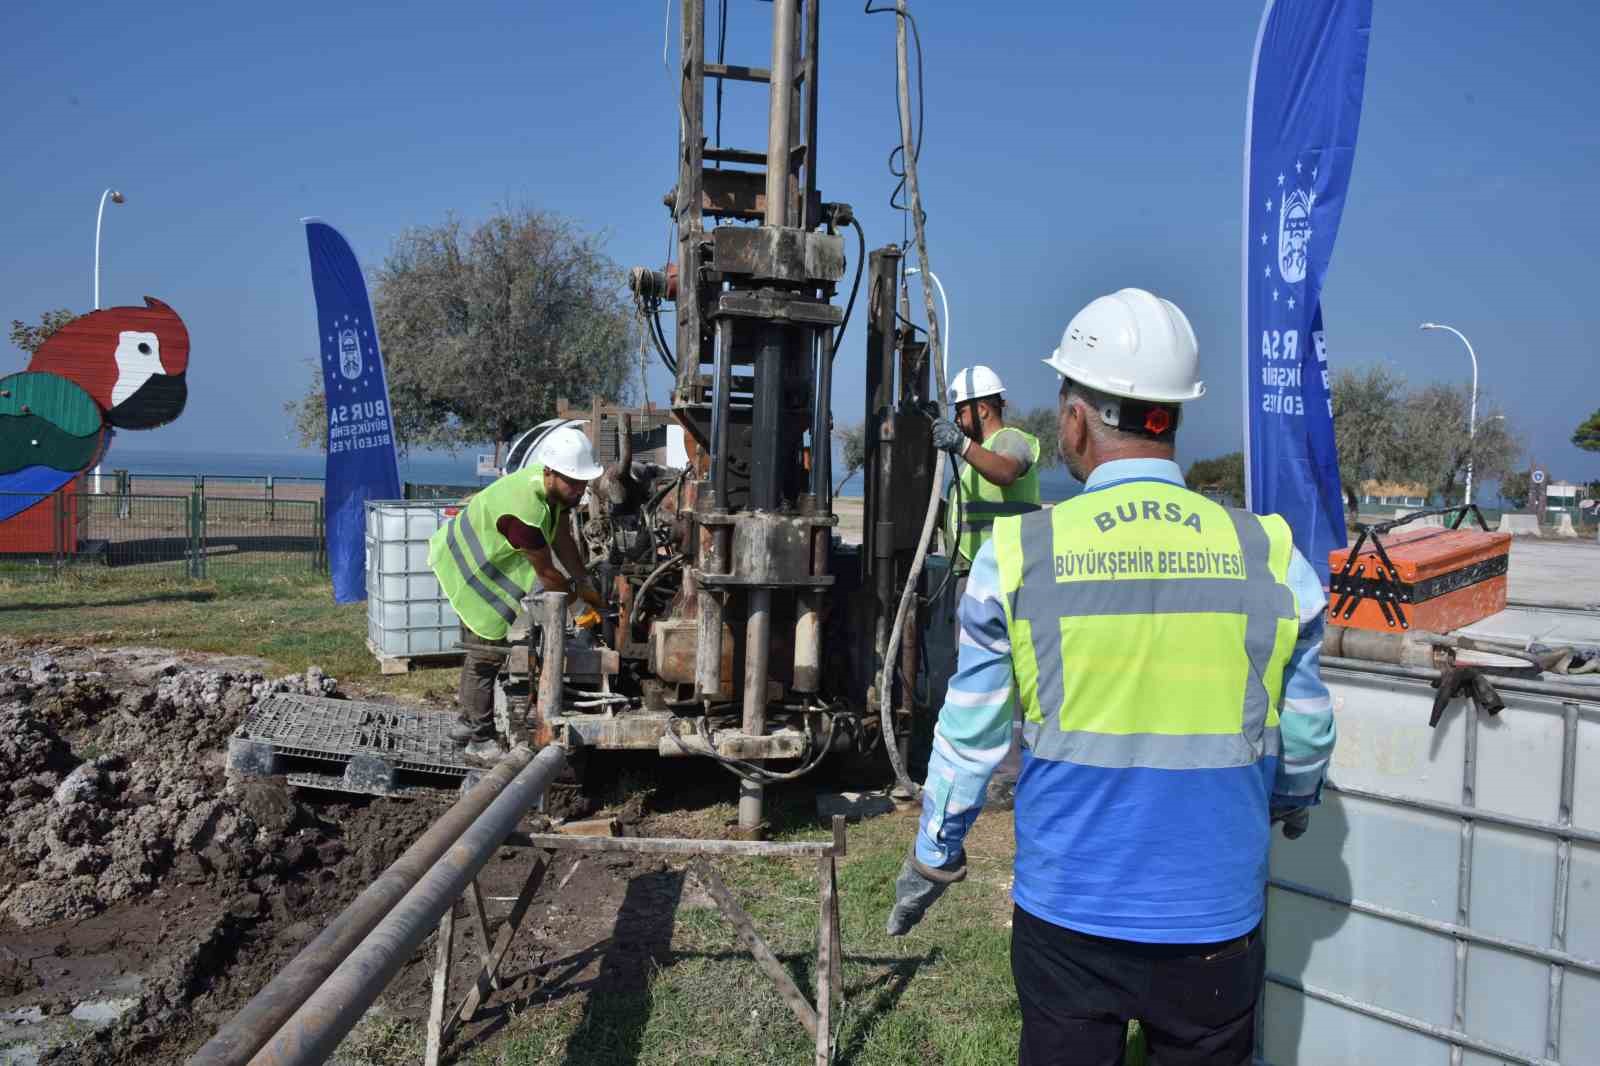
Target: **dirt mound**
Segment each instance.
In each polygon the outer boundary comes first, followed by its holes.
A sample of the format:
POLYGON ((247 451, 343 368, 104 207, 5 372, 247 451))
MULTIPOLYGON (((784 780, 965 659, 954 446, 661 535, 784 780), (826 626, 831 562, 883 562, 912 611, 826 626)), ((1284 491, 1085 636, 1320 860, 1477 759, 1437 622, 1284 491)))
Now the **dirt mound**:
POLYGON ((54 649, 0 664, 0 912, 0 1018, 38 1016, 38 1023, 0 1033, 0 1046, 30 1041, 41 1062, 120 1063, 187 1044, 268 979, 334 912, 390 863, 440 812, 432 805, 349 800, 311 806, 277 779, 232 779, 224 769, 227 738, 257 701, 276 691, 336 697, 338 683, 317 669, 273 679, 237 659, 208 662, 152 649, 54 649), (89 1036, 61 1016, 90 1005, 109 1026, 89 1036))
POLYGON ((85 916, 149 890, 172 871, 191 883, 212 877, 247 878, 268 870, 297 819, 293 804, 252 801, 256 783, 229 784, 216 755, 251 704, 272 691, 332 692, 337 684, 317 671, 270 681, 259 675, 190 668, 173 661, 154 675, 151 687, 133 686, 114 694, 101 675, 63 670, 50 656, 35 656, 29 664, 0 670, 0 799, 8 816, 0 827, 0 866, 10 883, 0 890, 0 915, 25 930, 85 916))

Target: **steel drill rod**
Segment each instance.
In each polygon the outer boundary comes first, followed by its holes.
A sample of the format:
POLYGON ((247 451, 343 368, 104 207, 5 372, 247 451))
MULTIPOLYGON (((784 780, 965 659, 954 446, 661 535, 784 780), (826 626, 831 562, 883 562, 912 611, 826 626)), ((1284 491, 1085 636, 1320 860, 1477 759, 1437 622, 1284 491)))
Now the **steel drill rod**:
MULTIPOLYGON (((743 697, 743 733, 756 738, 765 734, 770 643, 771 589, 755 588, 748 592, 748 617, 746 627, 745 656, 746 666, 743 697)), ((764 787, 741 778, 738 816, 740 829, 751 830, 760 826, 764 816, 764 787)))
POLYGON ((785 228, 790 225, 789 178, 792 166, 792 111, 795 93, 796 27, 799 0, 773 0, 772 56, 769 87, 769 119, 765 181, 765 225, 785 228))
POLYGON ((531 759, 461 836, 310 996, 251 1061, 251 1066, 310 1066, 325 1062, 464 891, 566 765, 565 749, 550 744, 531 759))
POLYGON ((484 812, 508 784, 534 759, 532 750, 518 746, 444 814, 286 966, 188 1060, 188 1066, 244 1066, 396 904, 484 812))

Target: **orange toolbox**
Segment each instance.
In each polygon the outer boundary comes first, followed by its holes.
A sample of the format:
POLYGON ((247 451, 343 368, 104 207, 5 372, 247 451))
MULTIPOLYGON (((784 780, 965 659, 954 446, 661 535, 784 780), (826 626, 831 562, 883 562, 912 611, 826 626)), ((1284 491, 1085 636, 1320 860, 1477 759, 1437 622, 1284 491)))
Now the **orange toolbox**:
POLYGON ((1507 579, 1511 534, 1491 532, 1475 504, 1420 512, 1388 522, 1357 526, 1358 536, 1352 548, 1330 551, 1330 604, 1328 617, 1330 624, 1381 631, 1420 630, 1444 634, 1504 610, 1507 600, 1507 579), (1442 516, 1446 525, 1403 530, 1399 527, 1432 515, 1442 516), (1479 529, 1461 528, 1469 514, 1476 518, 1479 529))

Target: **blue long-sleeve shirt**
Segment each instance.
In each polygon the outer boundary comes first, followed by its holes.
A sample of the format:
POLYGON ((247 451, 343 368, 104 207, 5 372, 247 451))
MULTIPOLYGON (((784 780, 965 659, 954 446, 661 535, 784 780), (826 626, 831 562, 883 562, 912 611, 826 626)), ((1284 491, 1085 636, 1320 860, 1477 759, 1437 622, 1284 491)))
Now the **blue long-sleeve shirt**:
MULTIPOLYGON (((1206 788, 1235 797, 1241 787, 1267 790, 1272 810, 1316 804, 1336 736, 1331 699, 1319 669, 1326 595, 1312 566, 1295 550, 1286 574, 1297 603, 1301 629, 1286 670, 1280 717, 1281 755, 1265 757, 1259 766, 1212 771, 1112 770, 1048 762, 1025 752, 1016 810, 1018 845, 1014 896, 1019 906, 1048 921, 1091 934, 1132 940, 1205 943, 1238 936, 1258 923, 1267 836, 1264 809, 1260 825, 1206 824, 1186 840, 1167 839, 1161 828, 1207 809, 1206 788), (1059 858, 1089 837, 1094 840, 1094 870, 1059 858), (1217 848, 1251 849, 1244 862, 1215 863, 1217 848), (1237 884, 1217 885, 1217 879, 1238 881, 1238 870, 1260 872, 1252 893, 1237 884), (1151 870, 1151 856, 1159 853, 1168 868, 1151 870), (1151 876, 1163 879, 1159 889, 1144 884, 1151 876), (1258 775, 1241 783, 1241 773, 1258 775)), ((1009 640, 992 540, 977 553, 960 606, 958 662, 936 727, 915 851, 920 862, 938 867, 959 853, 964 837, 981 810, 988 781, 1010 747, 1015 700, 1009 640)), ((1139 459, 1103 463, 1086 481, 1086 491, 1128 479, 1158 479, 1182 486, 1181 470, 1170 460, 1139 459)))

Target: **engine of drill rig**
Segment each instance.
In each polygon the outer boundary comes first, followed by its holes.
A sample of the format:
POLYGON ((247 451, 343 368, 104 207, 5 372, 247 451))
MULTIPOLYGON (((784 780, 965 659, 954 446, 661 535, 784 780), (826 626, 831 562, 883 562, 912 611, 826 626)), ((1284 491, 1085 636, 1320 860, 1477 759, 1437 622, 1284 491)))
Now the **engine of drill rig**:
MULTIPOLYGON (((695 500, 705 487, 708 456, 692 448, 689 464, 675 468, 649 458, 635 458, 629 418, 590 429, 591 434, 615 433, 617 457, 592 484, 575 517, 589 575, 608 602, 601 625, 585 630, 563 615, 557 637, 562 647, 559 697, 542 722, 532 681, 544 675, 546 639, 538 606, 529 613, 530 626, 511 659, 507 692, 519 717, 526 712, 536 735, 544 731, 578 749, 651 751, 665 757, 704 756, 719 760, 736 772, 784 775, 808 770, 830 752, 875 744, 874 723, 863 723, 859 696, 867 682, 862 670, 813 671, 805 692, 795 691, 795 629, 800 623, 796 602, 774 606, 767 640, 757 651, 765 659, 767 720, 759 734, 743 728, 747 613, 734 604, 722 614, 713 681, 708 687, 700 664, 703 598, 737 599, 708 591, 694 565, 702 528, 695 515, 695 500), (780 771, 761 770, 753 762, 787 760, 780 771)), ((836 665, 852 660, 856 652, 843 641, 830 641, 829 656, 836 665)), ((793 526, 827 536, 831 522, 793 526)), ((810 572, 810 540, 805 538, 803 567, 810 572)))

